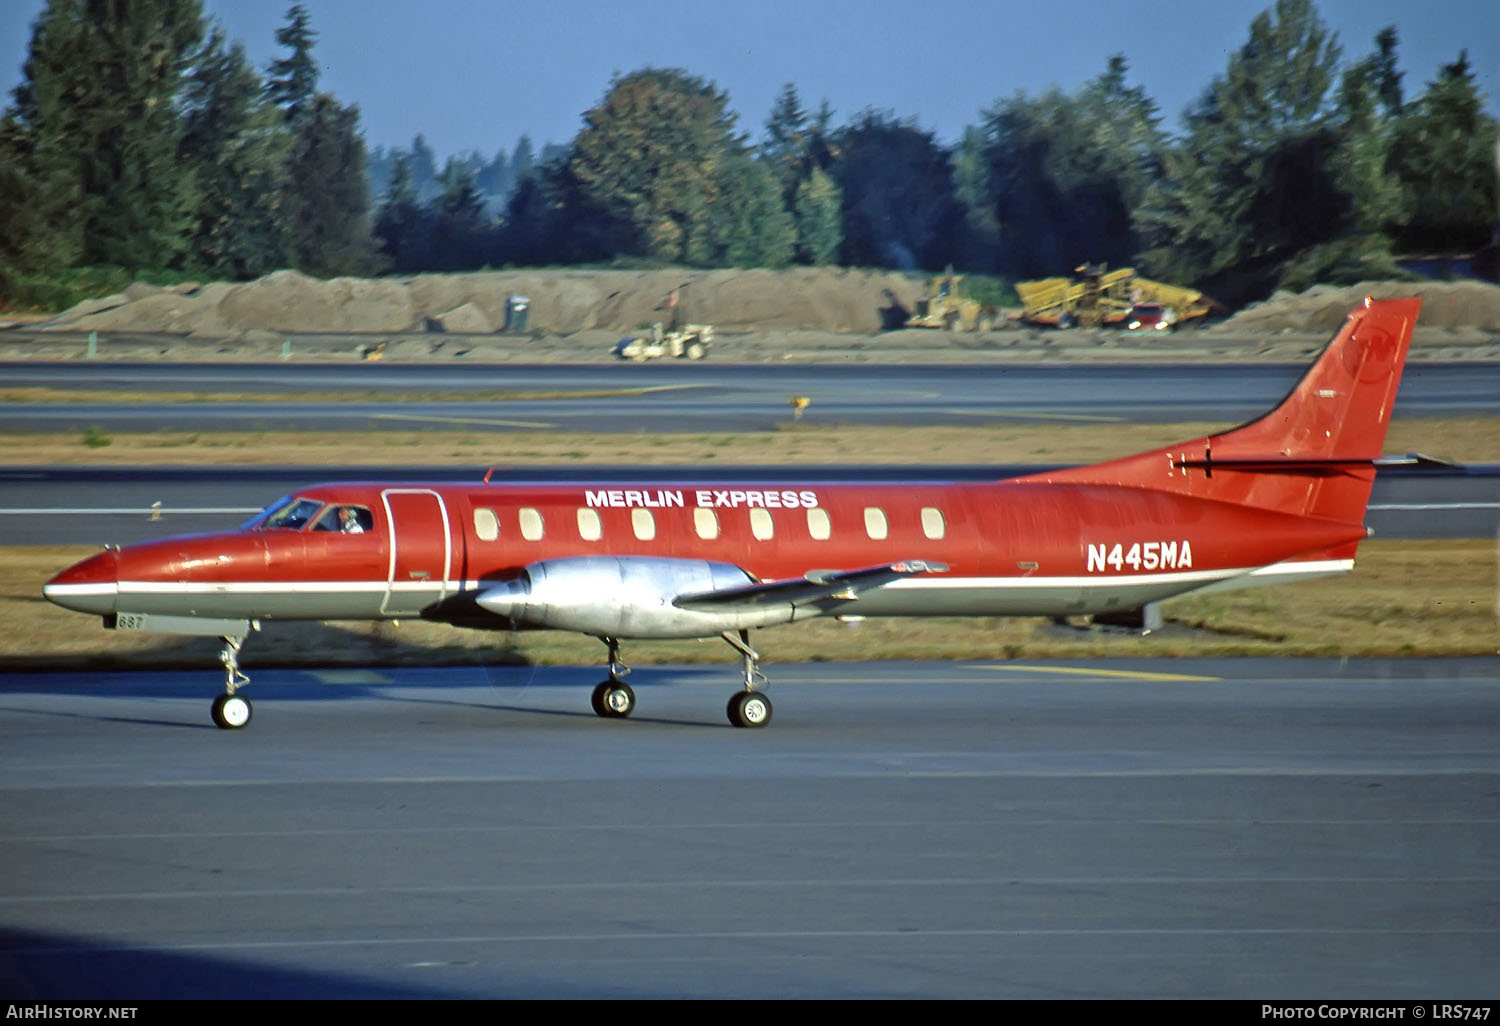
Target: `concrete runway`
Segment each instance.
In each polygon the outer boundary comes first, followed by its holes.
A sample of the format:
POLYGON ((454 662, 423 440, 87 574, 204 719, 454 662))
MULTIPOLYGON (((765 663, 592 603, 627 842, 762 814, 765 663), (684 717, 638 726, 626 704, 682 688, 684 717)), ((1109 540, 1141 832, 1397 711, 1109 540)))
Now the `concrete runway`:
POLYGON ((493 668, 252 672, 256 719, 244 732, 219 732, 208 723, 216 672, 0 676, 0 997, 17 1000, 182 997, 663 997, 1470 999, 1493 996, 1500 957, 1500 658, 1436 660, 1290 660, 767 665, 777 717, 763 732, 729 728, 722 707, 736 685, 733 667, 640 668, 632 678, 640 703, 631 721, 601 721, 587 710, 598 668, 493 668))

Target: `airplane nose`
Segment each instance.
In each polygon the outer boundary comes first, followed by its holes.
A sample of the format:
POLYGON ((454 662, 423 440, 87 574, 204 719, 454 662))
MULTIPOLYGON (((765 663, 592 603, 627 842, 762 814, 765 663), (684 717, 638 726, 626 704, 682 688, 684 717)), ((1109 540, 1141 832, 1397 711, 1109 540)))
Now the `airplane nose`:
POLYGON ((74 611, 104 615, 114 612, 118 593, 118 550, 108 549, 90 557, 59 573, 43 586, 44 597, 55 604, 74 611))

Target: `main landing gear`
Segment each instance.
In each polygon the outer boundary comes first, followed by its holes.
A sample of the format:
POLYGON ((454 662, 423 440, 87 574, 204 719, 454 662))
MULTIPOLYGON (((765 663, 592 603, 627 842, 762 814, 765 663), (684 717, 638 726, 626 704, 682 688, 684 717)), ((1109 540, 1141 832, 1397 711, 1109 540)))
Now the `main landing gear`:
MULTIPOLYGON (((766 678, 758 667, 759 654, 748 644, 748 631, 742 630, 735 635, 725 631, 721 636, 743 656, 743 674, 745 689, 730 698, 726 711, 729 722, 736 727, 749 728, 764 727, 772 717, 772 705, 769 698, 757 689, 766 683, 766 678)), ((621 678, 629 674, 631 669, 620 660, 618 638, 605 637, 600 639, 607 645, 609 652, 609 677, 596 686, 591 695, 591 706, 596 714, 605 718, 625 718, 634 710, 636 702, 634 691, 621 678)))
POLYGON ((594 688, 591 697, 591 705, 597 715, 607 718, 625 718, 634 710, 636 700, 633 689, 621 679, 632 671, 619 657, 619 641, 614 638, 602 638, 609 651, 609 677, 594 688))
POLYGON ((241 729, 250 722, 253 714, 253 707, 250 701, 236 693, 238 688, 249 683, 249 677, 240 672, 237 657, 244 640, 243 636, 234 637, 226 636, 221 639, 224 643, 219 657, 226 670, 226 693, 217 697, 212 704, 211 711, 213 722, 222 729, 241 729))
POLYGON ((766 683, 766 677, 758 669, 759 654, 748 645, 748 630, 739 630, 737 638, 726 631, 722 635, 725 641, 738 651, 743 656, 743 678, 746 689, 732 696, 727 705, 727 716, 732 725, 743 728, 762 727, 769 723, 772 715, 772 705, 768 697, 755 689, 766 683))

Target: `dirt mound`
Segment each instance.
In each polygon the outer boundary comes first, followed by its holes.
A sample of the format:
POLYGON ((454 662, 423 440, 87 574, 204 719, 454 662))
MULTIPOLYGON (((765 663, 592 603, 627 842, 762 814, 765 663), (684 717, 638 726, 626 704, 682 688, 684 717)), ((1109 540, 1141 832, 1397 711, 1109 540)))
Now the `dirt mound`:
MULTIPOLYGON (((641 271, 547 270, 491 272, 374 279, 315 279, 294 271, 279 271, 252 282, 158 287, 137 283, 115 296, 86 301, 41 326, 43 330, 160 333, 203 339, 246 339, 268 334, 393 334, 432 332, 460 335, 490 335, 504 330, 509 297, 528 296, 527 332, 560 335, 599 329, 623 334, 672 317, 666 299, 677 291, 682 320, 709 323, 725 333, 793 331, 872 334, 899 323, 925 290, 922 278, 893 272, 804 268, 787 270, 641 271)), ((1468 281, 1413 283, 1370 282, 1346 288, 1319 286, 1300 294, 1279 293, 1213 327, 1214 331, 1258 337, 1283 333, 1332 334, 1365 296, 1381 298, 1417 294, 1424 298, 1419 332, 1500 333, 1500 285, 1468 281)))
POLYGON ((1423 299, 1419 327, 1425 331, 1471 329, 1489 333, 1500 332, 1500 286, 1477 281, 1408 283, 1398 282, 1367 282, 1344 288, 1317 286, 1300 294, 1278 293, 1264 302, 1247 307, 1212 329, 1243 334, 1268 334, 1282 332, 1334 332, 1341 326, 1351 310, 1367 296, 1380 299, 1416 295, 1423 299))
POLYGON ((320 280, 292 271, 280 271, 248 283, 161 288, 137 283, 119 295, 86 301, 46 323, 45 329, 75 331, 123 331, 233 338, 255 331, 298 333, 400 333, 426 330, 487 335, 504 328, 509 297, 529 297, 527 330, 561 334, 597 328, 626 332, 672 316, 666 300, 677 289, 683 319, 711 323, 724 332, 751 328, 869 333, 883 328, 895 303, 909 309, 922 290, 921 280, 902 274, 831 269, 797 269, 779 272, 759 270, 675 271, 590 271, 580 270, 489 272, 367 280, 344 278, 320 280))

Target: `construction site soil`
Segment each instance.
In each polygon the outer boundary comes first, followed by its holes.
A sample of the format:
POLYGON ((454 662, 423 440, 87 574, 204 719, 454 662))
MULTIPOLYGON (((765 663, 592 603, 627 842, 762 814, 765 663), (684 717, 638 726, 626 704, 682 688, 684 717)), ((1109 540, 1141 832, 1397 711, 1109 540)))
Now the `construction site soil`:
POLYGON ((67 359, 93 353, 112 359, 247 360, 287 358, 329 360, 390 359, 493 362, 602 362, 618 339, 672 318, 715 326, 714 359, 728 361, 887 362, 1301 360, 1321 346, 1363 298, 1420 294, 1424 303, 1412 353, 1419 360, 1500 360, 1500 286, 1476 281, 1407 283, 1373 282, 1340 288, 1321 286, 1300 294, 1281 293, 1221 320, 1183 326, 1173 333, 1132 333, 1116 329, 1055 329, 1027 326, 1013 315, 988 331, 971 333, 900 328, 924 291, 924 278, 899 272, 829 269, 796 269, 776 272, 763 270, 528 270, 370 279, 317 279, 283 270, 251 282, 155 286, 138 283, 113 296, 89 300, 51 319, 11 323, 0 334, 0 359, 67 359), (513 297, 525 297, 523 324, 513 297))

